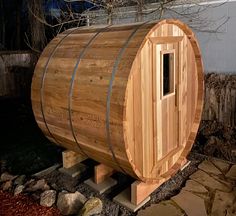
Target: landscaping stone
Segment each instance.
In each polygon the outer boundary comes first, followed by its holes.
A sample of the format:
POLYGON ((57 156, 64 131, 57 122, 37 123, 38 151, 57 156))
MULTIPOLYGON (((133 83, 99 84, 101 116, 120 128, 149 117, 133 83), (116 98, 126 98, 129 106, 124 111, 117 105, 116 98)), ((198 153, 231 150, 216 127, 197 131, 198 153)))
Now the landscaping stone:
POLYGON ((41 195, 40 200, 40 204, 41 206, 50 207, 56 202, 56 194, 57 194, 55 190, 48 190, 44 191, 41 195))
POLYGON ((44 190, 49 190, 50 188, 45 180, 46 179, 41 179, 36 182, 36 183, 34 182, 28 186, 27 191, 31 191, 31 192, 39 190, 46 191, 44 190))
POLYGON ((190 192, 203 193, 208 193, 208 191, 204 186, 193 180, 189 180, 187 181, 185 187, 181 190, 185 190, 190 192))
POLYGON ((10 181, 6 181, 2 186, 2 190, 4 191, 6 191, 10 190, 13 184, 11 180, 8 180, 10 181))
POLYGON ((97 214, 100 214, 102 212, 103 204, 101 200, 98 198, 94 197, 87 200, 82 209, 80 213, 79 212, 79 216, 89 216, 97 214))
POLYGON ((217 159, 211 159, 210 161, 217 167, 223 172, 221 173, 224 173, 225 174, 229 169, 230 168, 230 164, 221 160, 217 159))
POLYGON ((6 172, 4 173, 2 173, 0 178, 0 182, 3 182, 10 181, 14 180, 17 176, 14 176, 6 172))
POLYGON ((72 193, 62 192, 58 194, 57 206, 60 211, 63 215, 78 214, 79 211, 83 206, 87 199, 84 196, 84 195, 78 192, 72 193))
POLYGON ((171 198, 181 209, 183 209, 188 216, 207 216, 206 207, 205 209, 204 199, 201 198, 187 191, 181 191, 179 194, 171 198))
POLYGON ((147 208, 138 212, 137 216, 159 216, 157 215, 164 216, 184 216, 185 214, 180 208, 176 207, 176 205, 172 202, 174 201, 166 201, 156 204, 154 204, 147 208))
POLYGON ((218 175, 222 174, 222 172, 214 165, 209 161, 208 160, 204 160, 198 167, 200 169, 208 173, 218 175))
POLYGON ((23 185, 25 182, 26 176, 25 175, 21 175, 17 177, 14 182, 15 185, 23 185))
POLYGON ((236 215, 236 205, 235 201, 236 197, 236 193, 234 192, 228 193, 220 191, 217 190, 215 194, 215 195, 212 207, 211 214, 211 215, 215 216, 219 216, 224 215, 231 216, 236 215))
POLYGON ((18 194, 22 193, 25 187, 24 185, 17 185, 14 191, 14 195, 18 195, 18 194))
POLYGON ((236 165, 233 165, 228 172, 227 171, 226 177, 233 180, 236 180, 236 165))
POLYGON ((217 189, 222 191, 229 192, 233 189, 232 188, 229 183, 228 185, 222 183, 214 178, 210 176, 206 173, 201 170, 199 170, 190 176, 190 179, 194 180, 201 184, 210 188, 213 190, 215 190, 217 189))

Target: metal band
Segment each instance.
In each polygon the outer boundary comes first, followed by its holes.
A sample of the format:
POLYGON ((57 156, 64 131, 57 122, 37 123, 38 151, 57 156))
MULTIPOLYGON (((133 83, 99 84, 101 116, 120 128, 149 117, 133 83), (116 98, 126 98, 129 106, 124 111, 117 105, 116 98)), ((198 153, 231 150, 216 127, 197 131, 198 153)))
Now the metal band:
POLYGON ((49 64, 49 63, 51 59, 54 55, 56 51, 59 46, 64 40, 66 37, 75 31, 79 29, 77 28, 76 28, 65 35, 54 48, 52 52, 50 54, 49 58, 48 58, 44 68, 43 74, 41 82, 40 93, 40 102, 41 110, 44 122, 47 129, 50 135, 54 140, 55 142, 59 144, 59 143, 56 139, 52 134, 50 130, 46 121, 45 115, 44 113, 43 104, 44 98, 43 94, 45 79, 47 71, 49 64))
POLYGON ((79 56, 75 66, 73 72, 71 80, 69 93, 68 98, 68 102, 69 120, 71 129, 73 137, 75 141, 81 152, 87 156, 87 155, 84 151, 81 146, 78 142, 74 129, 72 119, 72 115, 71 111, 72 103, 73 90, 76 73, 81 60, 83 57, 86 51, 89 47, 91 43, 95 40, 100 33, 104 31, 112 25, 109 25, 104 28, 100 29, 89 41, 85 47, 84 47, 79 56))
POLYGON ((111 77, 108 90, 106 108, 106 125, 107 141, 109 148, 112 154, 114 160, 121 170, 125 173, 127 173, 126 172, 119 163, 114 151, 113 147, 111 143, 110 132, 110 106, 112 91, 113 84, 118 67, 122 57, 129 43, 134 36, 135 34, 138 30, 141 27, 148 22, 144 22, 135 29, 129 36, 123 47, 120 50, 117 57, 115 64, 114 64, 111 77))

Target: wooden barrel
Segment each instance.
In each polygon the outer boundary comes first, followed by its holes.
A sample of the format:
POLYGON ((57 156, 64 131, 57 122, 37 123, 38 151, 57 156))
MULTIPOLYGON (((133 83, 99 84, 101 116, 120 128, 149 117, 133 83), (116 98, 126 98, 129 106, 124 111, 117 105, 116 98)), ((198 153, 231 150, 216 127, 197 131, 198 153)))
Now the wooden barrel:
POLYGON ((201 117, 203 101, 203 68, 201 56, 197 41, 192 31, 184 24, 177 20, 164 20, 160 21, 120 25, 114 25, 83 27, 70 29, 60 34, 50 42, 43 52, 37 64, 32 81, 32 106, 37 123, 47 137, 52 141, 66 148, 88 156, 99 162, 146 182, 157 182, 161 179, 169 177, 180 168, 182 162, 190 151, 196 135, 201 117))

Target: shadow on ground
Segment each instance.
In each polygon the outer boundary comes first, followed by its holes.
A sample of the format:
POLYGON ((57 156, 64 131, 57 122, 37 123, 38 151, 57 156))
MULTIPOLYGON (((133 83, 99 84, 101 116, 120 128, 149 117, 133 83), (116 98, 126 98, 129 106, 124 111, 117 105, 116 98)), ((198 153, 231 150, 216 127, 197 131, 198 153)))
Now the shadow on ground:
POLYGON ((38 127, 36 123, 32 112, 30 103, 22 99, 0 98, 0 122, 1 120, 0 129, 0 161, 5 165, 2 167, 7 167, 8 171, 14 174, 32 174, 60 161, 61 159, 61 149, 53 144, 48 140, 44 136, 40 129, 38 127))

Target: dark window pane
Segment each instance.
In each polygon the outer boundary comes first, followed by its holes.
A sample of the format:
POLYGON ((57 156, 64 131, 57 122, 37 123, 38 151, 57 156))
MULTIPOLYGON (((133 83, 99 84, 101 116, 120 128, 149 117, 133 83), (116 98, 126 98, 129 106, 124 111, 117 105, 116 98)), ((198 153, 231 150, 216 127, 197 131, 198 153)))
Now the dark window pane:
POLYGON ((170 92, 170 53, 166 53, 168 54, 163 54, 163 95, 169 94, 170 92))

